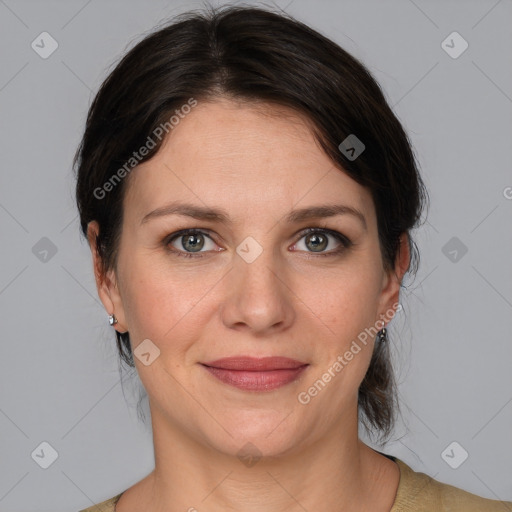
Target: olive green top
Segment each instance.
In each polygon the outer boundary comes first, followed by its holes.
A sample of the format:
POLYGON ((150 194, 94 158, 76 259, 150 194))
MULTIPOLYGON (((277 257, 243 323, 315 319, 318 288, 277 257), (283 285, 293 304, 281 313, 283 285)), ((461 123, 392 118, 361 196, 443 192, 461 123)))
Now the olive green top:
MULTIPOLYGON (((398 464, 400 471, 400 478, 395 500, 390 512, 505 512, 512 511, 512 502, 487 499, 447 484, 442 483, 421 472, 414 471, 409 466, 399 459, 389 455, 385 455, 398 464)), ((116 504, 122 493, 99 504, 80 511, 81 512, 114 512, 116 504)))

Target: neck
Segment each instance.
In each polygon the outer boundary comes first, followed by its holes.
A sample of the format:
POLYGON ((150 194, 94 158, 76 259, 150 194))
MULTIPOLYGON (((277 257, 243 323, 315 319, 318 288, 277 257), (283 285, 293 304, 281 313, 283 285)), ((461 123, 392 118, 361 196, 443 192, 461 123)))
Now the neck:
POLYGON ((357 511, 388 512, 392 506, 399 478, 399 470, 395 463, 375 451, 358 439, 357 407, 356 413, 342 425, 337 424, 335 429, 313 442, 304 441, 287 452, 271 456, 262 455, 259 460, 241 459, 235 454, 227 454, 208 446, 175 426, 170 426, 158 412, 152 409, 153 440, 155 449, 155 469, 144 481, 141 504, 153 511, 226 512, 242 510, 246 512, 267 512, 272 511, 301 512, 321 509, 326 512, 347 512, 357 511))

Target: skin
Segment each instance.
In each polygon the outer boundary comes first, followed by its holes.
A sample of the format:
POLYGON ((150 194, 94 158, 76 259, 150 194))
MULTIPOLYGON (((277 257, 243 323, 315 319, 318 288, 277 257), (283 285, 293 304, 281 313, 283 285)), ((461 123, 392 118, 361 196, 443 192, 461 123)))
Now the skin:
MULTIPOLYGON (((254 103, 238 103, 224 98, 200 103, 175 127, 156 156, 134 169, 128 178, 117 269, 103 273, 93 245, 99 225, 91 221, 88 232, 99 295, 108 314, 116 313, 118 332, 129 331, 133 350, 147 338, 160 350, 160 355, 147 367, 135 356, 136 368, 149 397, 155 453, 155 470, 123 494, 116 511, 235 511, 254 512, 319 510, 334 511, 390 511, 399 482, 399 467, 358 439, 357 392, 369 365, 374 343, 373 338, 306 406, 296 398, 324 374, 365 328, 373 326, 398 302, 400 283, 409 265, 410 252, 404 234, 394 270, 385 272, 378 240, 376 215, 370 192, 336 168, 315 141, 309 122, 286 108, 254 103), (242 391, 213 378, 199 363, 234 355, 291 357, 310 364, 299 379, 273 391, 242 391), (233 223, 229 225, 176 215, 155 218, 141 224, 144 215, 174 200, 225 210, 233 223), (185 258, 167 250, 165 238, 184 228, 196 228, 211 235, 197 257, 185 258), (346 235, 354 244, 336 255, 321 256, 301 231, 309 227, 330 229, 346 235), (354 216, 347 214, 288 223, 284 218, 291 210, 329 203, 348 205, 363 212, 368 229, 354 216), (264 249, 256 260, 248 264, 235 249, 249 235, 264 249), (263 457, 249 468, 236 455, 250 441, 263 457)), ((331 235, 324 254, 343 246, 331 235)), ((179 236, 170 247, 186 253, 179 236)))

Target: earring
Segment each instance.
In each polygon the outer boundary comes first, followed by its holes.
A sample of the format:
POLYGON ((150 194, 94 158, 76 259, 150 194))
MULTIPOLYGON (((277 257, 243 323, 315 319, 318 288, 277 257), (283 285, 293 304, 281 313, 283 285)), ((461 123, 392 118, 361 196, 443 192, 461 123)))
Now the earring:
POLYGON ((118 321, 115 316, 114 314, 110 315, 109 316, 109 324, 112 326, 117 323, 118 323, 118 321))
POLYGON ((383 343, 387 342, 387 330, 385 327, 380 331, 378 333, 378 339, 379 343, 383 343))

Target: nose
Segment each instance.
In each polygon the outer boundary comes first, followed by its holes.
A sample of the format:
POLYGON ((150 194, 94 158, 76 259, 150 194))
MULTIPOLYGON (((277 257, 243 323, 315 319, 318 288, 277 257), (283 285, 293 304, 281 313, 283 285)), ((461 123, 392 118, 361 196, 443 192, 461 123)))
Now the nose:
POLYGON ((280 262, 274 259, 271 250, 263 250, 256 260, 249 263, 236 254, 233 263, 233 269, 229 272, 225 283, 226 297, 222 305, 222 321, 228 328, 260 335, 279 332, 288 328, 293 323, 295 316, 295 310, 293 306, 293 294, 286 275, 286 270, 280 262))

